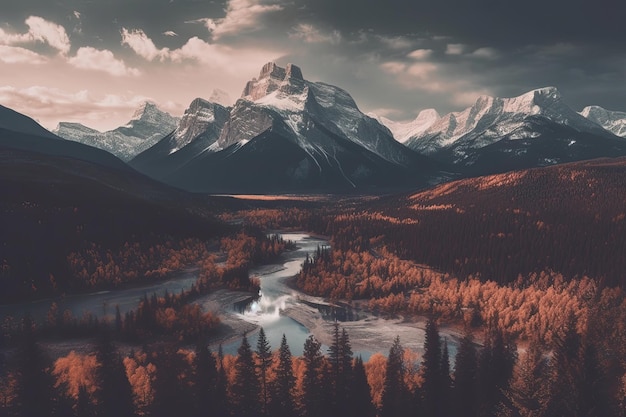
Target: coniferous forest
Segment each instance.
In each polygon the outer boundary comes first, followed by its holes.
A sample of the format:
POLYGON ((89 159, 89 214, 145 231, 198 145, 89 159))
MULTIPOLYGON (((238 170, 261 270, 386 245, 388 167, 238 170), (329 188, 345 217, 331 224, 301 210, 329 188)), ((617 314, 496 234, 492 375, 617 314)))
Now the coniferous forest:
MULTIPOLYGON (((597 161, 454 182, 411 195, 323 200, 236 200, 215 198, 212 214, 203 230, 181 229, 176 233, 156 227, 150 234, 126 233, 114 240, 97 243, 97 236, 78 229, 74 240, 55 249, 63 256, 37 263, 36 271, 69 271, 62 275, 39 273, 32 282, 20 282, 12 272, 16 256, 6 260, 1 276, 8 279, 3 297, 27 300, 98 290, 112 290, 165 279, 184 269, 197 270, 197 280, 188 290, 160 295, 146 293, 136 308, 107 319, 88 314, 77 316, 53 303, 44 319, 5 316, 0 337, 0 416, 364 416, 495 417, 626 416, 626 305, 621 250, 626 244, 622 162, 597 161), (325 236, 330 245, 311 252, 288 284, 304 293, 381 318, 425 319, 423 346, 417 351, 405 348, 400 336, 391 342, 388 350, 363 358, 353 352, 348 329, 335 320, 330 342, 324 345, 311 334, 295 356, 287 334, 273 347, 261 326, 256 339, 239 333, 236 352, 225 353, 216 341, 223 329, 219 311, 205 311, 195 301, 218 291, 238 291, 254 300, 262 283, 250 268, 274 262, 297 247, 274 232, 291 229, 325 236), (440 335, 440 327, 458 329, 458 340, 440 335)), ((37 217, 53 205, 44 200, 25 212, 22 224, 37 224, 37 217)))

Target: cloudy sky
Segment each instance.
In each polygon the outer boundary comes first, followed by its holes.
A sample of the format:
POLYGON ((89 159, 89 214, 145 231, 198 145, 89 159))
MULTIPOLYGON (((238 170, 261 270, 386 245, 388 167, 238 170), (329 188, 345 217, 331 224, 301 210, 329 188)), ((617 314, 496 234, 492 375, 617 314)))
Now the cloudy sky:
POLYGON ((195 97, 210 98, 216 88, 227 93, 231 105, 240 95, 246 81, 257 75, 264 62, 295 63, 301 67, 306 79, 338 85, 351 93, 363 111, 377 113, 396 120, 411 120, 421 109, 434 108, 441 113, 460 110, 472 104, 480 94, 511 97, 542 86, 557 86, 565 100, 576 110, 593 103, 613 110, 626 110, 626 10, 620 0, 412 0, 24 0, 4 2, 0 15, 0 103, 33 117, 51 129, 60 121, 77 121, 101 130, 114 128, 126 122, 140 103, 150 99, 174 115, 180 115, 195 97))

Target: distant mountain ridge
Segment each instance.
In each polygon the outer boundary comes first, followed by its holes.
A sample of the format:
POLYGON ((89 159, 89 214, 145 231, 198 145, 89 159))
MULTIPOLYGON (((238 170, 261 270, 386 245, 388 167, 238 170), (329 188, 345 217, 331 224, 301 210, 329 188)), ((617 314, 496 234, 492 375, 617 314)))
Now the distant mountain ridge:
POLYGON ((514 98, 481 97, 470 107, 463 111, 450 113, 430 122, 430 126, 425 129, 417 129, 415 134, 407 138, 397 132, 408 131, 407 126, 390 123, 383 119, 396 133, 396 139, 401 140, 411 149, 453 166, 463 175, 479 175, 600 157, 626 156, 626 141, 606 129, 618 115, 604 112, 601 117, 605 125, 592 116, 599 113, 595 110, 590 118, 576 112, 567 105, 556 88, 547 87, 534 90, 514 98))
POLYGON ((138 154, 154 145, 176 128, 179 119, 159 109, 154 103, 144 102, 136 109, 129 123, 109 131, 101 132, 78 123, 61 122, 53 132, 61 137, 105 150, 115 155, 124 161, 128 161, 138 154))
POLYGON ((579 114, 596 123, 617 136, 622 137, 626 137, 626 112, 615 111, 607 110, 599 106, 586 106, 579 114))

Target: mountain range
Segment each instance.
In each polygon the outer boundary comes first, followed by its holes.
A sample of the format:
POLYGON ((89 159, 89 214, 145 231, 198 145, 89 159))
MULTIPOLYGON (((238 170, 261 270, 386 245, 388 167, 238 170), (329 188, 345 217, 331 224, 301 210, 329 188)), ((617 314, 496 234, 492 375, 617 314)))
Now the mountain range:
POLYGON ((154 145, 177 127, 179 119, 159 109, 154 103, 144 102, 135 112, 128 123, 113 130, 101 132, 78 123, 61 122, 53 132, 60 137, 108 151, 124 161, 128 161, 138 154, 154 145))
POLYGON ((225 107, 223 94, 213 94, 210 100, 194 99, 181 118, 175 118, 151 103, 144 103, 125 126, 106 132, 99 132, 80 124, 60 123, 55 132, 67 140, 45 130, 31 119, 5 108, 0 109, 0 128, 8 133, 0 137, 0 145, 86 160, 121 169, 136 170, 155 179, 188 191, 207 193, 256 193, 301 192, 366 193, 421 188, 451 179, 490 174, 602 157, 626 156, 626 113, 610 111, 597 106, 588 106, 579 113, 569 107, 555 87, 540 88, 513 98, 481 96, 470 108, 442 116, 433 109, 422 110, 412 122, 402 123, 362 112, 348 92, 338 87, 305 79, 300 68, 292 63, 284 67, 268 62, 257 76, 247 82, 240 97, 233 106, 225 107))

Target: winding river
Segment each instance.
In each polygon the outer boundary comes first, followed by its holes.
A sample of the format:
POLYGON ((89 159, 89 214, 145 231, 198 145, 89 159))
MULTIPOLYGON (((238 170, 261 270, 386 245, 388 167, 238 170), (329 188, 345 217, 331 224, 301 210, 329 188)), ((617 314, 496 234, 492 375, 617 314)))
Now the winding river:
MULTIPOLYGON (((287 286, 286 280, 298 273, 307 255, 311 256, 317 248, 329 246, 329 241, 302 233, 281 233, 283 239, 292 241, 297 245, 295 250, 285 252, 278 263, 254 268, 250 275, 259 277, 261 284, 260 297, 242 310, 233 305, 227 307, 227 312, 232 318, 249 323, 255 330, 248 333, 249 342, 255 348, 258 337, 258 328, 263 327, 272 349, 277 349, 280 345, 282 334, 286 335, 292 354, 301 355, 306 338, 312 333, 323 343, 323 352, 330 342, 334 322, 325 318, 323 312, 324 300, 307 296, 287 286)), ((198 270, 190 269, 180 273, 177 277, 158 283, 130 288, 68 296, 63 298, 41 300, 34 302, 0 305, 0 320, 9 315, 18 319, 28 312, 36 321, 44 321, 52 302, 56 302, 60 311, 70 310, 76 318, 88 313, 101 318, 114 319, 116 305, 122 314, 136 308, 144 295, 175 293, 190 288, 197 278, 198 270)), ((348 331, 355 355, 361 355, 365 361, 375 352, 387 353, 395 337, 399 335, 403 346, 419 351, 423 348, 424 334, 424 323, 405 322, 400 319, 390 320, 360 313, 358 319, 340 323, 348 331)), ((448 340, 451 358, 455 356, 458 335, 451 331, 441 335, 448 340)), ((224 353, 235 353, 242 340, 236 335, 223 345, 224 353)))

